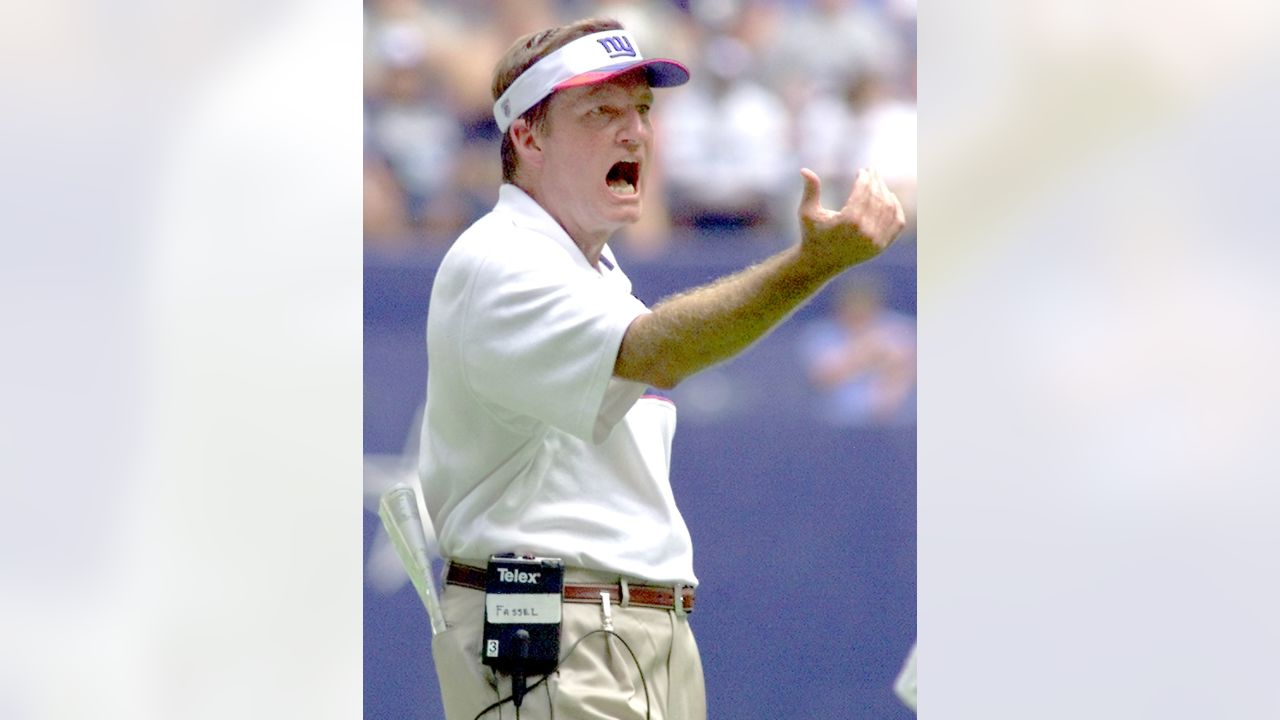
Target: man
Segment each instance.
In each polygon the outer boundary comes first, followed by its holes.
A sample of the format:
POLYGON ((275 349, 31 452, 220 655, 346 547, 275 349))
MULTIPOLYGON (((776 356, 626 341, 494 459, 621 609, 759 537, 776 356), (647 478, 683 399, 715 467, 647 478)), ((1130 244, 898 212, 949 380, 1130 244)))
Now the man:
POLYGON ((442 604, 449 629, 433 638, 433 655, 449 720, 497 716, 512 682, 480 662, 485 612, 484 569, 491 555, 505 553, 561 558, 566 566, 561 642, 563 661, 525 700, 520 711, 528 718, 706 718, 702 666, 688 622, 696 586, 689 533, 674 502, 668 476, 675 406, 646 388, 672 388, 685 378, 746 348, 847 267, 877 255, 904 226, 901 206, 873 172, 860 172, 848 202, 838 213, 819 206, 820 179, 803 169, 802 241, 762 263, 648 309, 634 297, 606 242, 615 231, 639 219, 654 147, 649 115, 656 88, 686 83, 689 72, 673 60, 644 60, 636 41, 614 21, 586 20, 523 37, 499 61, 494 78, 495 116, 503 133, 504 182, 495 209, 460 236, 442 262, 433 288, 427 328, 429 374, 420 468, 427 508, 449 566, 442 604))

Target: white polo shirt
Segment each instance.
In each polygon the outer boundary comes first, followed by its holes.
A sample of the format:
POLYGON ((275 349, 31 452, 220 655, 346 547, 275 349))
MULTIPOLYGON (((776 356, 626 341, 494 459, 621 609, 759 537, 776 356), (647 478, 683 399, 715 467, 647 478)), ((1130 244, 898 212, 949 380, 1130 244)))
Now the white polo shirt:
POLYGON ((621 574, 660 583, 695 584, 690 533, 673 499, 668 470, 677 410, 669 400, 645 394, 646 385, 611 376, 625 329, 648 308, 631 294, 631 284, 606 246, 597 271, 556 221, 519 187, 503 184, 496 207, 464 232, 446 254, 435 279, 427 320, 428 385, 419 470, 426 504, 445 557, 484 562, 493 553, 514 552, 564 558, 566 565, 621 574))

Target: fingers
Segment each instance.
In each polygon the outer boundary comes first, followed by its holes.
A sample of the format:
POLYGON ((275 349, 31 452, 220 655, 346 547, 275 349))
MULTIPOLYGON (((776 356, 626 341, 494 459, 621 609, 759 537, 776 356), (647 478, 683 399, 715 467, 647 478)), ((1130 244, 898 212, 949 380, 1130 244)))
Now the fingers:
POLYGON ((800 170, 804 183, 802 196, 799 207, 799 212, 802 217, 814 217, 821 208, 821 181, 817 174, 806 167, 800 170))
POLYGON ((873 171, 875 176, 874 193, 879 199, 880 204, 883 209, 883 213, 888 241, 892 240, 905 226, 906 221, 904 208, 894 192, 890 189, 881 176, 873 171))
POLYGON ((874 211, 876 192, 875 184, 879 176, 872 170, 863 168, 857 172, 850 194, 840 213, 846 220, 865 231, 874 211))
POLYGON ((858 173, 848 200, 840 214, 860 227, 879 246, 886 246, 898 234, 905 223, 905 215, 901 204, 876 170, 862 169, 858 173))
POLYGON ((867 196, 871 190, 873 184, 880 176, 872 170, 864 168, 857 171, 853 186, 845 205, 846 208, 856 208, 865 203, 867 196))

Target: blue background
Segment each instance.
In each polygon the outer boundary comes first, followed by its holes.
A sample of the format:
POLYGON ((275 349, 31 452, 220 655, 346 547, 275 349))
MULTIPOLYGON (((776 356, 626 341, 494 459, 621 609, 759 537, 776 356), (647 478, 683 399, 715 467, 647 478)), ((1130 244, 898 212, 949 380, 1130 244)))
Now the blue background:
MULTIPOLYGON (((834 295, 830 287, 778 329, 738 358, 689 380, 670 393, 680 411, 671 483, 694 540, 696 571, 701 582, 692 623, 703 657, 710 718, 912 718, 892 692, 892 683, 915 637, 916 438, 914 426, 891 428, 834 428, 817 420, 815 394, 806 384, 798 344, 805 325, 826 315, 834 295)), ((440 250, 418 250, 392 257, 366 252, 364 305, 365 453, 400 453, 425 391, 425 316, 440 250)), ((431 658, 428 618, 410 584, 387 596, 366 585, 364 595, 364 710, 367 720, 444 717, 431 658)), ((648 262, 618 254, 639 298, 649 304, 757 261, 778 249, 765 240, 699 237, 680 240, 658 261, 648 262)), ((903 237, 883 256, 853 273, 874 272, 884 283, 889 307, 915 316, 915 238, 903 237)), ((382 528, 376 514, 364 512, 365 554, 382 528)))

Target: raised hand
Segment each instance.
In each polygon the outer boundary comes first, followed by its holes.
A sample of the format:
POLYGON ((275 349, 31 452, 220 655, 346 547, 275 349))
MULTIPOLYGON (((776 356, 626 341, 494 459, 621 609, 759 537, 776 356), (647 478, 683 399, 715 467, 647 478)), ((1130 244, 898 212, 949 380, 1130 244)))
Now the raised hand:
POLYGON ((905 226, 905 216, 901 204, 876 171, 865 169, 859 171, 846 204, 837 212, 821 206, 821 179, 812 171, 806 168, 801 170, 805 186, 798 211, 802 231, 801 250, 812 263, 836 272, 874 257, 888 247, 905 226))

